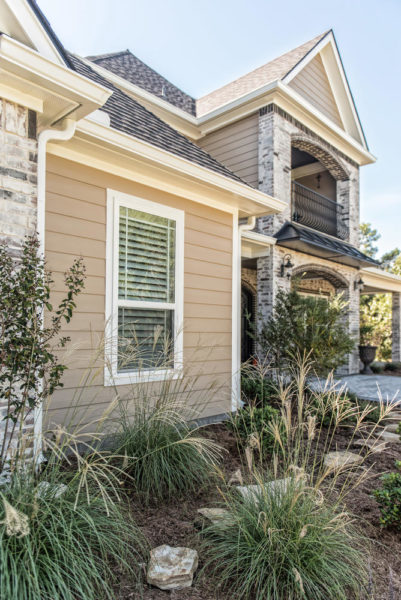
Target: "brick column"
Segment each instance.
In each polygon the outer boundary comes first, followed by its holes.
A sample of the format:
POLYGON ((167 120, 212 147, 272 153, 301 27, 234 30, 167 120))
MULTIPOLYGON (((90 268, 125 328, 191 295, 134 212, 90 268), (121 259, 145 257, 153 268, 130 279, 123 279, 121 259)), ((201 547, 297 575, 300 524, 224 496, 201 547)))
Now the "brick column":
MULTIPOLYGON (((0 98, 0 243, 5 243, 9 251, 18 256, 22 240, 35 232, 37 220, 37 148, 36 113, 26 108, 0 98)), ((0 397, 0 439, 4 430, 5 423, 2 419, 5 413, 6 402, 0 397)), ((26 420, 24 430, 28 431, 33 429, 35 415, 31 414, 26 420)))
POLYGON ((397 293, 393 292, 392 295, 392 360, 397 362, 401 362, 401 293, 397 293))

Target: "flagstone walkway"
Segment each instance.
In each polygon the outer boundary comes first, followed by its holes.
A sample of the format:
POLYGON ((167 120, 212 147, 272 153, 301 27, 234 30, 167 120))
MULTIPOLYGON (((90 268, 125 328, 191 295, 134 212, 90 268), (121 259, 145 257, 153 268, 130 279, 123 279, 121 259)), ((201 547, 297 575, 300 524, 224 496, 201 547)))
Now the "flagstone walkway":
MULTIPOLYGON (((338 386, 346 385, 349 392, 356 394, 360 399, 379 402, 380 394, 384 402, 388 401, 401 403, 401 377, 383 375, 347 375, 338 380, 338 386)), ((314 380, 311 385, 317 389, 325 383, 314 380)))

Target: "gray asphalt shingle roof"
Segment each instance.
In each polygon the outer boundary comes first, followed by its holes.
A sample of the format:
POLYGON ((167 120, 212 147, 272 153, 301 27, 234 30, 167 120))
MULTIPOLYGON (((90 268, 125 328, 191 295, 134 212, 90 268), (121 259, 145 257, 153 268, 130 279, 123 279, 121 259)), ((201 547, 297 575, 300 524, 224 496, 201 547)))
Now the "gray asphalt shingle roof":
POLYGON ((75 70, 82 75, 112 90, 113 93, 101 109, 109 114, 111 127, 140 139, 153 145, 231 179, 248 185, 239 177, 233 173, 203 150, 149 111, 135 100, 127 95, 103 77, 77 56, 70 54, 69 57, 75 70))
POLYGON ((87 59, 147 91, 192 115, 196 113, 196 100, 181 90, 130 52, 130 50, 88 57, 87 59))

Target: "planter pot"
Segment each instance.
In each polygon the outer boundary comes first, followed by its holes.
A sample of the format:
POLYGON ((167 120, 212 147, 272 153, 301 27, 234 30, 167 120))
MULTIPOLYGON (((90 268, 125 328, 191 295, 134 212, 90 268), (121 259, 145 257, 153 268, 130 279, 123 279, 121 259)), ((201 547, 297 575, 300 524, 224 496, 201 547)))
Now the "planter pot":
POLYGON ((375 346, 364 345, 359 345, 359 353, 360 359, 364 365, 364 369, 360 372, 363 374, 371 374, 373 373, 369 365, 374 361, 376 354, 377 347, 375 346))

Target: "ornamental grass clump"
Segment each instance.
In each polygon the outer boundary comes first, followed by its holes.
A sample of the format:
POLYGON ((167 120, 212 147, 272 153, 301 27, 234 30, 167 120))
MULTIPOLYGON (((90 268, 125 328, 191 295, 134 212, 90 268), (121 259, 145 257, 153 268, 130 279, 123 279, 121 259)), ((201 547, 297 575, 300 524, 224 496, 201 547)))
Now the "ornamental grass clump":
POLYGON ((36 456, 27 461, 22 450, 27 443, 26 451, 31 443, 30 437, 19 439, 19 451, 10 462, 9 481, 0 486, 0 597, 9 600, 76 600, 80 598, 87 600, 115 599, 115 588, 124 575, 140 590, 141 573, 140 564, 146 556, 146 544, 140 531, 124 507, 121 489, 123 473, 115 464, 119 458, 101 449, 102 434, 99 427, 104 417, 88 424, 83 415, 84 420, 70 429, 66 427, 44 432, 44 460, 39 468, 36 456))
POLYGON ((243 498, 236 490, 223 492, 225 508, 230 512, 228 517, 203 530, 203 550, 205 554, 205 571, 213 575, 221 588, 230 592, 230 597, 260 600, 293 600, 306 598, 316 600, 346 600, 357 594, 367 577, 367 573, 363 558, 366 549, 350 515, 324 501, 315 489, 293 476, 285 487, 278 487, 272 490, 259 478, 255 480, 258 489, 249 498, 243 498))
MULTIPOLYGON (((149 339, 144 342, 134 342, 134 347, 129 351, 138 366, 136 382, 129 387, 129 391, 119 401, 119 428, 112 442, 115 453, 123 457, 123 467, 129 476, 128 486, 136 493, 140 494, 144 503, 159 501, 194 491, 211 480, 221 456, 221 447, 210 439, 202 435, 202 427, 196 424, 196 420, 202 413, 203 409, 217 395, 222 393, 217 384, 209 382, 200 386, 200 376, 194 371, 183 367, 179 376, 170 370, 170 362, 165 360, 166 352, 161 357, 156 369, 160 375, 158 381, 152 381, 153 371, 143 367, 147 363, 139 357, 146 354, 149 344, 149 339), (201 397, 196 405, 192 404, 195 396, 201 397)), ((131 363, 132 359, 125 355, 124 362, 131 363)))
MULTIPOLYGON (((349 400, 344 389, 330 377, 322 385, 311 388, 308 384, 313 365, 304 357, 289 370, 291 377, 276 378, 280 425, 270 426, 275 443, 272 453, 266 456, 259 451, 263 428, 256 429, 242 446, 242 468, 220 487, 225 509, 230 513, 223 521, 205 529, 203 542, 206 555, 206 571, 214 575, 221 587, 229 590, 233 598, 249 598, 253 600, 344 599, 356 598, 366 592, 369 583, 367 544, 360 534, 355 519, 347 508, 347 495, 370 476, 369 469, 363 467, 364 459, 375 451, 380 442, 376 437, 395 404, 379 401, 379 416, 372 421, 369 417, 378 407, 368 404, 362 406, 349 400), (235 482, 241 486, 252 485, 246 492, 230 487, 235 482), (362 449, 353 443, 361 438, 368 444, 362 449), (350 435, 342 436, 339 448, 337 433, 340 429, 350 435)), ((241 439, 239 428, 233 432, 241 439)))

